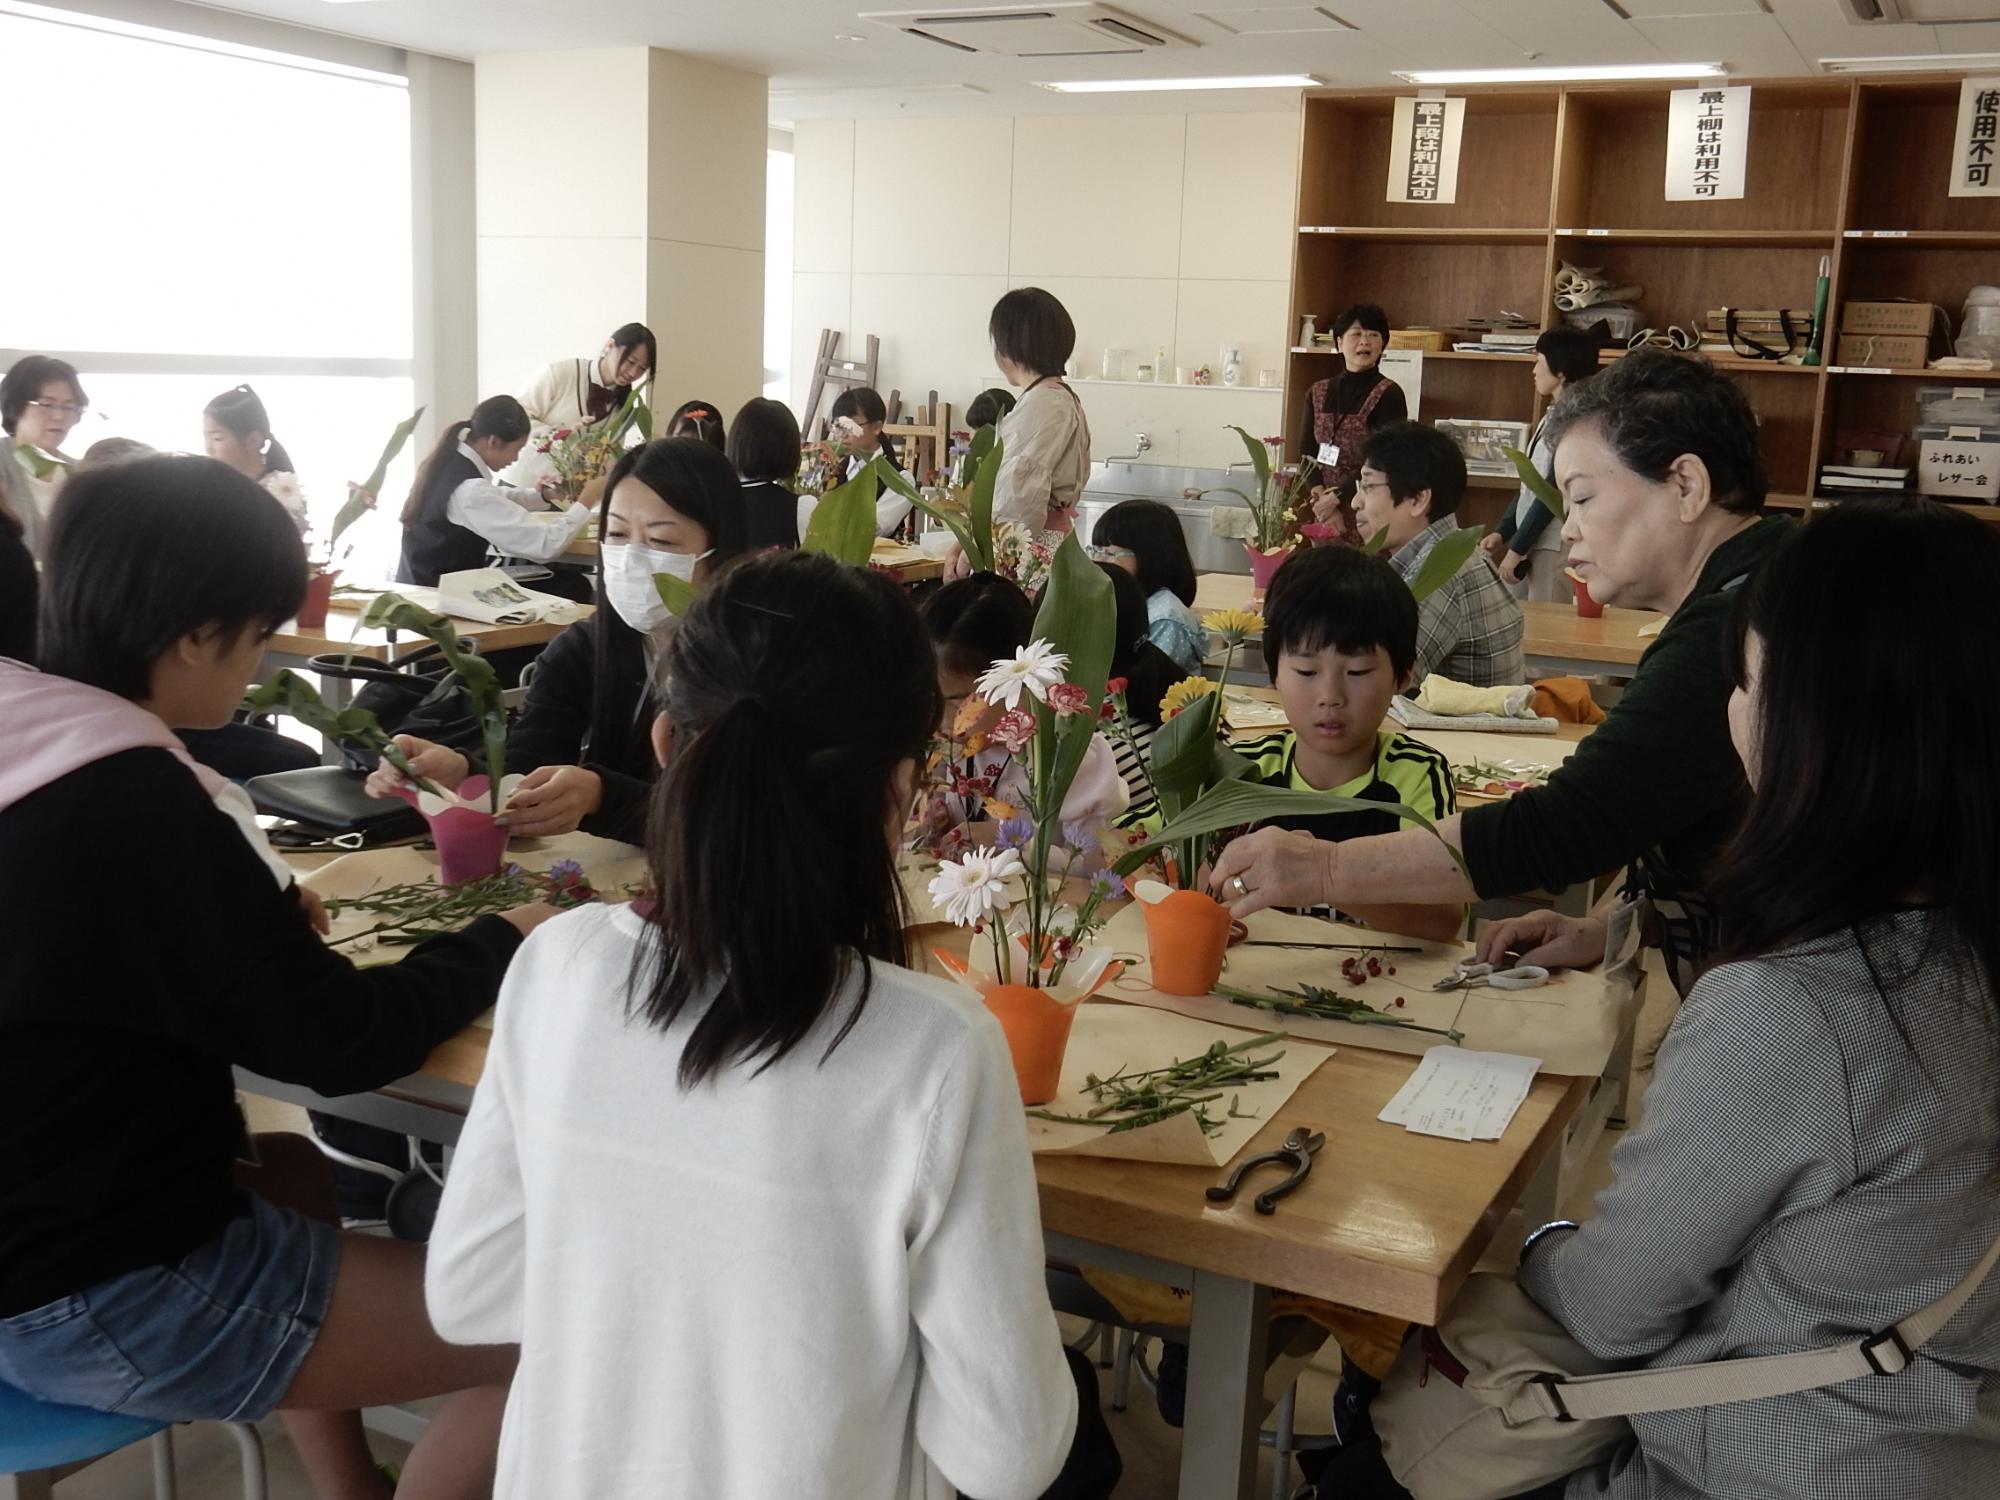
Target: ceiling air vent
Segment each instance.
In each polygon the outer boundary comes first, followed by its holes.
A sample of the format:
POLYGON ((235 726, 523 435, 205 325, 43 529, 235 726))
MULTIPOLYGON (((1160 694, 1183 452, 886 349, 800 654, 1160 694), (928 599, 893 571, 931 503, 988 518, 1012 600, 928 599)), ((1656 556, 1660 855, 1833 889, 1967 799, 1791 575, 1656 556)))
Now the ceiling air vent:
POLYGON ((1185 50, 1198 45, 1183 36, 1092 0, 1052 0, 1042 5, 1006 5, 950 10, 915 10, 860 13, 859 19, 963 52, 1000 56, 1032 58, 1134 55, 1159 50, 1185 50))
POLYGON ((1907 23, 1933 25, 1945 25, 2000 21, 2000 0, 1838 0, 1852 24, 1907 23))

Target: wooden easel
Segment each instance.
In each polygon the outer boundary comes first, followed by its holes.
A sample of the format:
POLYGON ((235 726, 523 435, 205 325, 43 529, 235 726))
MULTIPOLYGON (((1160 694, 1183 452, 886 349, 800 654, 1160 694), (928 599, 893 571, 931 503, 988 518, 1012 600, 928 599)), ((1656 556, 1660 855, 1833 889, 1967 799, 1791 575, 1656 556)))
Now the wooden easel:
POLYGON ((883 427, 884 436, 896 442, 903 471, 916 483, 923 484, 926 476, 945 467, 949 453, 951 434, 951 408, 949 403, 940 403, 937 391, 931 390, 927 404, 916 408, 906 423, 893 420, 897 413, 891 408, 892 420, 883 427))
POLYGON ((801 430, 815 441, 824 437, 824 428, 819 415, 820 403, 829 385, 850 389, 860 387, 875 388, 878 373, 879 339, 874 335, 867 336, 865 360, 857 361, 839 358, 840 331, 822 328, 813 369, 813 376, 804 410, 799 414, 801 430))

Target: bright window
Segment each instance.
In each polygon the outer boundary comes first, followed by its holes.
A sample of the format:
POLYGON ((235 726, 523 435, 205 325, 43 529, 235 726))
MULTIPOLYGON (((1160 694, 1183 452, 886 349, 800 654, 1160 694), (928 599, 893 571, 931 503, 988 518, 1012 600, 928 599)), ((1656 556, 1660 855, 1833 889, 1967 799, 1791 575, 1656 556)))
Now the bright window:
MULTIPOLYGON (((109 30, 0 13, 0 57, 7 58, 7 115, 22 142, 12 183, 16 230, 0 237, 1 342, 8 350, 56 352, 76 362, 95 411, 69 442, 73 456, 100 436, 129 436, 166 450, 200 451, 202 404, 242 380, 256 387, 296 465, 318 528, 328 524, 349 480, 364 478, 390 429, 413 408, 409 100, 401 81, 212 50, 109 30)), ((360 541, 372 562, 394 554, 394 525, 372 519, 360 541)), ((406 457, 382 501, 391 516, 413 467, 406 457)))
POLYGON ((790 150, 771 149, 767 155, 767 179, 764 334, 764 396, 782 401, 790 398, 791 372, 791 321, 793 270, 794 186, 794 153, 790 150))

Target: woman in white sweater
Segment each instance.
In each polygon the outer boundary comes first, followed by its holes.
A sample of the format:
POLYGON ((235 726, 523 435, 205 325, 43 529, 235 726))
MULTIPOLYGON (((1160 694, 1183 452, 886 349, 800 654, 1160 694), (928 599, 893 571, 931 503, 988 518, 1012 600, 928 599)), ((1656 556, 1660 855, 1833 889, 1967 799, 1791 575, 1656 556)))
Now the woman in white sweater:
POLYGON ((778 552, 728 570, 682 620, 657 676, 665 710, 654 731, 664 770, 649 840, 652 904, 586 907, 559 918, 510 967, 489 1055, 430 1245, 428 1304, 446 1338, 523 1347, 503 1432, 497 1494, 914 1500, 965 1492, 991 1500, 1032 1500, 1059 1474, 1077 1422, 1076 1394, 1045 1292, 1037 1200, 1018 1089, 997 1023, 959 989, 897 967, 906 957, 893 846, 939 706, 929 641, 902 593, 886 579, 809 554, 778 552), (856 692, 850 663, 871 662, 870 687, 856 692))

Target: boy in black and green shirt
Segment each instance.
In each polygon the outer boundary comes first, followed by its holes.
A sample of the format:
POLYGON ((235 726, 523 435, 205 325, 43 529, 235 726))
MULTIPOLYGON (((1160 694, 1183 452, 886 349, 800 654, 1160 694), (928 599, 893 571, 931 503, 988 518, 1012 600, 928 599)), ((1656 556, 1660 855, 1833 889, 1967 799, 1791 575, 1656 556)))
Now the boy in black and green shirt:
MULTIPOLYGON (((1271 819, 1273 825, 1336 841, 1395 831, 1404 825, 1391 806, 1401 803, 1434 823, 1456 811, 1450 764, 1441 751, 1382 726, 1392 698, 1410 682, 1416 655, 1419 608, 1407 585, 1388 562, 1350 547, 1326 546, 1297 551, 1282 565, 1267 593, 1264 640, 1266 664, 1291 728, 1232 747, 1256 765, 1258 776, 1267 785, 1325 792, 1385 804, 1382 812, 1353 811, 1271 819)), ((1352 907, 1345 914, 1376 929, 1441 940, 1459 936, 1465 914, 1455 905, 1406 904, 1352 907)), ((1126 824, 1157 827, 1157 809, 1148 803, 1125 815, 1126 824)))

